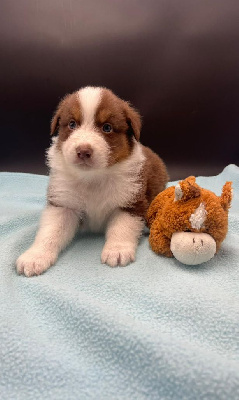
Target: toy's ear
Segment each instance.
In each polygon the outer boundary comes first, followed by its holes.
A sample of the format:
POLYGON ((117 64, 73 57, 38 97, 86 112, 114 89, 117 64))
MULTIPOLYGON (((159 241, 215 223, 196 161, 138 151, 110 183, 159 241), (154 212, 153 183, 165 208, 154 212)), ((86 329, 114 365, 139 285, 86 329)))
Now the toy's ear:
POLYGON ((175 201, 184 200, 190 200, 188 199, 199 197, 201 193, 200 188, 196 183, 195 181, 195 177, 194 176, 190 176, 183 181, 179 182, 180 183, 175 186, 175 201))
POLYGON ((229 182, 229 181, 225 183, 223 187, 222 192, 220 199, 221 204, 222 208, 226 211, 229 209, 231 204, 233 191, 232 186, 232 182, 229 182))
POLYGON ((124 101, 124 107, 126 116, 126 120, 129 127, 129 132, 131 132, 133 134, 137 141, 139 141, 140 137, 141 127, 141 117, 140 115, 128 102, 124 101))
POLYGON ((196 179, 195 176, 189 176, 189 177, 184 180, 184 181, 189 183, 193 185, 194 184, 196 183, 196 179))

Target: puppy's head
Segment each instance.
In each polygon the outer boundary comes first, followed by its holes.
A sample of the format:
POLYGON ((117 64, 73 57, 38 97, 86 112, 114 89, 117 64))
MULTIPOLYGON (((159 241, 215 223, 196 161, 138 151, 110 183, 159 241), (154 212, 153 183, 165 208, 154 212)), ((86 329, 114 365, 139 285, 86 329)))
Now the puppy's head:
POLYGON ((139 141, 141 126, 141 119, 138 113, 129 103, 122 100, 115 95, 108 89, 99 87, 85 87, 76 92, 66 96, 59 104, 51 123, 51 134, 58 133, 58 143, 57 148, 61 151, 66 162, 80 169, 101 169, 115 164, 127 158, 131 153, 136 141, 139 141))

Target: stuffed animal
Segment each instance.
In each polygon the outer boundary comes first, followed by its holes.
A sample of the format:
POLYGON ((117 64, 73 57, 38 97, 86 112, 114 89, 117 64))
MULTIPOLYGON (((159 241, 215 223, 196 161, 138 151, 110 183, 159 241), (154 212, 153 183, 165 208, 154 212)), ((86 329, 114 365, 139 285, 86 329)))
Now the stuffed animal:
POLYGON ((190 265, 196 265, 210 260, 220 248, 222 242, 226 236, 228 228, 228 212, 232 198, 232 182, 226 182, 223 187, 221 197, 217 196, 211 191, 204 189, 197 185, 195 177, 191 176, 174 186, 170 187, 158 194, 149 207, 147 215, 147 222, 150 229, 149 241, 153 251, 168 257, 174 257, 182 263, 190 265))

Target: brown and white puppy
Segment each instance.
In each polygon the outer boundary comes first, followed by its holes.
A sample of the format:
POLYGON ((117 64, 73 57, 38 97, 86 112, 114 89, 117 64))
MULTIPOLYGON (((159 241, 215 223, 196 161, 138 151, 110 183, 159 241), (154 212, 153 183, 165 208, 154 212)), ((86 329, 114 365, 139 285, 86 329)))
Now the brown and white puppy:
POLYGON ((37 275, 42 273, 55 263, 60 252, 72 239, 79 227, 92 231, 99 231, 104 230, 106 234, 106 240, 101 257, 101 261, 111 266, 124 266, 135 260, 135 254, 138 241, 143 229, 147 210, 154 197, 165 188, 168 177, 165 166, 161 159, 148 148, 139 143, 141 124, 141 118, 137 111, 106 88, 96 87, 85 87, 65 97, 60 103, 52 120, 51 127, 51 134, 58 132, 47 154, 50 176, 48 195, 48 202, 41 219, 40 226, 33 245, 17 259, 17 271, 28 276, 37 275))

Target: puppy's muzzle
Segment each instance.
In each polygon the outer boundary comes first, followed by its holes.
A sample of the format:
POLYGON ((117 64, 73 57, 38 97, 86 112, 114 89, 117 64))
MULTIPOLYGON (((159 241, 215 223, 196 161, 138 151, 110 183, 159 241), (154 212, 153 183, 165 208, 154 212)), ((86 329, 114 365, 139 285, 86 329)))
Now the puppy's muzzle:
POLYGON ((92 157, 93 151, 92 147, 89 145, 81 145, 76 148, 77 157, 81 160, 84 161, 90 160, 89 159, 92 157))

